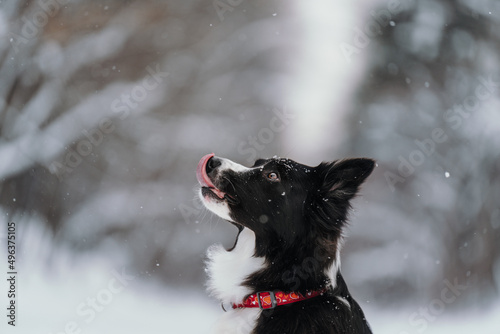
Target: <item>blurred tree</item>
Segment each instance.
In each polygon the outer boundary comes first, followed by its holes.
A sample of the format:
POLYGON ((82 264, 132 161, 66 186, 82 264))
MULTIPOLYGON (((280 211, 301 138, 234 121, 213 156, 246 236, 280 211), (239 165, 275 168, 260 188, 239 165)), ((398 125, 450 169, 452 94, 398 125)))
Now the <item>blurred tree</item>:
POLYGON ((136 270, 173 282, 186 283, 203 280, 202 259, 207 245, 212 242, 207 237, 214 228, 211 224, 197 224, 206 214, 194 200, 195 170, 198 159, 208 151, 233 152, 244 162, 247 156, 237 150, 244 133, 254 133, 267 123, 281 93, 271 86, 282 67, 273 55, 286 49, 286 41, 278 36, 265 33, 280 23, 270 15, 270 4, 232 3, 229 9, 221 12, 213 3, 198 0, 180 1, 47 1, 3 1, 0 6, 0 120, 1 124, 0 159, 0 206, 12 220, 38 216, 53 231, 56 241, 67 244, 76 250, 101 250, 100 254, 133 265, 136 270))
MULTIPOLYGON (((281 133, 273 132, 271 138, 263 136, 273 117, 277 117, 290 79, 293 60, 301 45, 303 22, 294 22, 293 8, 288 1, 92 1, 5 1, 0 4, 0 206, 7 219, 46 224, 59 244, 69 245, 76 251, 91 251, 173 284, 203 281, 202 258, 208 244, 234 236, 225 224, 215 224, 194 199, 195 169, 198 157, 215 150, 247 165, 253 156, 279 153, 281 133)), ((355 102, 347 139, 339 156, 363 155, 376 158, 380 166, 366 187, 366 197, 374 199, 354 217, 364 223, 352 225, 353 234, 346 245, 346 265, 359 296, 379 303, 434 298, 444 286, 444 279, 470 285, 461 300, 484 306, 497 294, 500 247, 499 110, 499 4, 486 1, 380 1, 380 7, 361 6, 360 12, 366 12, 350 43, 337 49, 347 57, 365 57, 370 67, 355 102)), ((313 79, 304 65, 305 78, 313 79)), ((337 72, 329 70, 330 79, 337 72)))
MULTIPOLYGON (((498 4, 490 1, 402 1, 400 11, 395 15, 389 12, 385 3, 365 17, 363 31, 356 36, 373 50, 369 55, 370 68, 367 78, 359 92, 359 99, 352 116, 348 150, 377 158, 381 168, 377 199, 372 204, 378 213, 377 221, 387 221, 391 229, 388 237, 377 246, 387 257, 394 249, 387 246, 398 242, 400 255, 405 257, 405 276, 391 277, 391 268, 378 285, 390 296, 394 290, 422 298, 438 297, 445 286, 444 280, 455 281, 468 286, 461 303, 453 304, 487 306, 498 297, 498 278, 494 275, 500 259, 500 215, 498 203, 500 187, 500 142, 498 138, 500 127, 499 101, 500 75, 500 37, 498 4), (422 296, 425 287, 430 293, 422 296)), ((397 261, 389 261, 388 267, 402 265, 397 261)))

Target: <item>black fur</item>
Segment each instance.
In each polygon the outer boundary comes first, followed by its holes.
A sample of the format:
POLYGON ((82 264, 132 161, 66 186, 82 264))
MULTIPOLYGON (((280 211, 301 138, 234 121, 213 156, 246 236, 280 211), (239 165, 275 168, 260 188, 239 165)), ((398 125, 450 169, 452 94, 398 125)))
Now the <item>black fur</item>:
POLYGON ((326 273, 333 264, 339 247, 342 231, 345 226, 351 199, 355 196, 360 186, 373 170, 375 161, 368 159, 349 159, 320 164, 316 167, 309 167, 287 159, 276 158, 257 161, 250 171, 242 173, 229 170, 219 171, 220 162, 214 156, 207 166, 207 174, 214 180, 219 180, 216 187, 225 193, 234 223, 252 230, 256 236, 255 256, 264 257, 267 265, 264 269, 251 275, 242 283, 255 291, 281 290, 285 292, 327 289, 327 293, 322 296, 269 310, 264 310, 258 320, 253 334, 274 333, 372 333, 360 307, 350 294, 340 272, 337 273, 334 287, 326 273), (342 297, 350 306, 337 297, 342 297))

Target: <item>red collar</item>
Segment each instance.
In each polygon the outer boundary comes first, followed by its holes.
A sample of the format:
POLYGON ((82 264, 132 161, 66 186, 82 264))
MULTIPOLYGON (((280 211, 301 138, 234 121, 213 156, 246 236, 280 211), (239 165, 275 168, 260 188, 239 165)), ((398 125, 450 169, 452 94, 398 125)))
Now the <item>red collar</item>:
POLYGON ((326 289, 316 291, 309 291, 304 295, 298 292, 285 293, 281 291, 264 291, 253 294, 244 299, 242 303, 238 304, 232 304, 232 309, 247 308, 259 308, 263 310, 268 309, 272 309, 277 306, 289 304, 308 299, 322 295, 326 292, 326 289))

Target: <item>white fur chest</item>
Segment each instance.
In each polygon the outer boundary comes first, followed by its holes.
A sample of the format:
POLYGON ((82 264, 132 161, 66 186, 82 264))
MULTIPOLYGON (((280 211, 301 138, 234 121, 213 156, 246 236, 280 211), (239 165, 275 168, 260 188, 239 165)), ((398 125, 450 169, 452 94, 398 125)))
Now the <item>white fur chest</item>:
MULTIPOLYGON (((244 297, 252 292, 249 288, 242 285, 242 282, 251 274, 262 269, 265 264, 264 258, 255 257, 255 234, 250 230, 245 228, 240 234, 235 248, 230 252, 225 250, 221 244, 211 246, 208 250, 207 255, 208 258, 206 270, 208 277, 207 287, 211 295, 217 298, 223 303, 227 305, 230 303, 239 303, 243 301, 244 297)), ((238 333, 245 334, 251 332, 255 326, 255 323, 260 314, 260 309, 230 309, 222 315, 212 329, 213 333, 223 334, 238 333)))
POLYGON ((243 281, 251 274, 262 269, 265 264, 264 258, 254 257, 255 247, 255 236, 254 232, 245 227, 239 235, 237 243, 234 249, 230 251, 225 250, 223 246, 219 244, 214 245, 209 248, 207 252, 208 259, 206 269, 208 276, 208 281, 207 285, 209 293, 224 303, 240 303, 244 297, 252 292, 249 288, 242 285, 243 281))

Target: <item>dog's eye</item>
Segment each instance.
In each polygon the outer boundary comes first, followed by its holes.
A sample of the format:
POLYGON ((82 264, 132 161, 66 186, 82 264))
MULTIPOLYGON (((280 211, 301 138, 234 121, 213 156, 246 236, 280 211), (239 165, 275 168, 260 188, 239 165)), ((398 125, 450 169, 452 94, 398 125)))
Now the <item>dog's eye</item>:
POLYGON ((267 178, 272 181, 279 181, 279 177, 277 173, 273 172, 272 172, 268 174, 267 173, 267 178))

